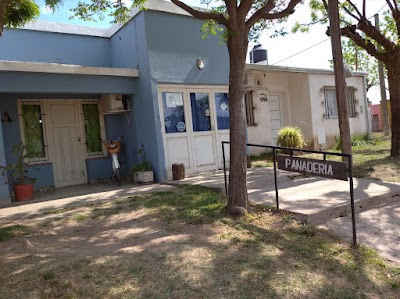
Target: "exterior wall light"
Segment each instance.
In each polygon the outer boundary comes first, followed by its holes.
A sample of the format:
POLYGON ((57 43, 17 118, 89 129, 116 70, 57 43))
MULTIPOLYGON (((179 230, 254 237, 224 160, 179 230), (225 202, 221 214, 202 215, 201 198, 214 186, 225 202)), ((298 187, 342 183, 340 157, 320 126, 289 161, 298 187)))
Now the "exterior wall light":
POLYGON ((5 123, 10 122, 12 122, 12 120, 8 113, 6 112, 5 111, 1 117, 1 122, 5 123))
POLYGON ((199 70, 202 70, 204 67, 205 66, 204 63, 203 59, 199 57, 198 59, 197 57, 197 66, 199 70))

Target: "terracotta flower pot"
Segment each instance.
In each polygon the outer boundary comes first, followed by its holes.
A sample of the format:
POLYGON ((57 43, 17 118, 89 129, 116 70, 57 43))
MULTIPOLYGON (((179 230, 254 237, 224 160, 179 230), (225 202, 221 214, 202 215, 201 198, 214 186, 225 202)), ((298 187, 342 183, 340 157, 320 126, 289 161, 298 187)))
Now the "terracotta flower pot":
POLYGON ((18 201, 31 200, 33 197, 33 188, 34 184, 32 183, 30 184, 19 185, 15 185, 13 186, 15 197, 15 199, 18 201))

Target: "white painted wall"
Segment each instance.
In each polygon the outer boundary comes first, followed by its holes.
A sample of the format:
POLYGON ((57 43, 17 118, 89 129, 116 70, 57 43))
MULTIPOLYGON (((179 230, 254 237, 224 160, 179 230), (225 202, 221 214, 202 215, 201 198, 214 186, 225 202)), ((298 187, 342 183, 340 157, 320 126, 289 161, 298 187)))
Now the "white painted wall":
POLYGON ((307 146, 313 146, 313 127, 311 113, 310 91, 308 81, 309 83, 309 74, 299 73, 289 73, 288 77, 289 81, 289 89, 291 97, 291 114, 292 116, 290 125, 294 126, 299 127, 306 140, 307 146))
MULTIPOLYGON (((271 129, 270 106, 269 102, 260 102, 259 91, 267 91, 269 95, 279 95, 281 98, 281 123, 283 127, 289 125, 299 127, 306 139, 308 147, 316 149, 324 149, 329 148, 335 144, 335 136, 339 136, 338 119, 325 119, 323 116, 325 110, 323 86, 334 86, 334 75, 328 71, 324 71, 318 70, 314 73, 303 70, 285 70, 279 71, 266 69, 270 66, 265 66, 266 70, 255 69, 247 70, 248 82, 247 89, 254 89, 253 96, 254 117, 256 125, 248 127, 248 142, 256 144, 271 145, 271 129), (325 131, 327 143, 320 146, 318 143, 318 129, 322 127, 325 131)), ((356 88, 355 95, 355 99, 359 101, 356 105, 357 117, 350 118, 350 124, 351 134, 364 134, 367 130, 366 114, 364 95, 364 78, 359 75, 346 79, 347 85, 356 88)), ((258 154, 265 150, 254 148, 250 148, 250 154, 258 154)))
MULTIPOLYGON (((326 86, 334 86, 334 75, 314 74, 309 74, 309 80, 310 100, 311 104, 313 129, 314 149, 324 149, 329 148, 335 144, 335 137, 339 138, 339 134, 338 119, 326 119, 322 116, 325 112, 324 96, 323 87, 326 86), (327 143, 324 145, 319 146, 317 141, 318 135, 318 128, 325 128, 327 143)), ((358 112, 358 116, 349 119, 351 135, 367 133, 366 113, 364 97, 364 80, 362 76, 355 76, 346 79, 347 86, 351 86, 356 88, 355 95, 355 99, 359 101, 356 105, 356 112, 358 112)))
MULTIPOLYGON (((281 102, 281 121, 282 125, 290 125, 290 106, 289 104, 290 100, 288 96, 289 94, 288 73, 278 72, 269 73, 258 71, 248 71, 248 81, 254 83, 251 85, 262 91, 267 91, 269 95, 276 95, 280 96, 281 102)), ((272 141, 271 134, 270 102, 260 102, 259 92, 257 90, 253 92, 253 97, 254 117, 256 125, 248 127, 248 143, 267 145, 271 145, 272 141)), ((250 148, 250 154, 258 154, 264 151, 263 149, 252 147, 254 148, 250 148)))

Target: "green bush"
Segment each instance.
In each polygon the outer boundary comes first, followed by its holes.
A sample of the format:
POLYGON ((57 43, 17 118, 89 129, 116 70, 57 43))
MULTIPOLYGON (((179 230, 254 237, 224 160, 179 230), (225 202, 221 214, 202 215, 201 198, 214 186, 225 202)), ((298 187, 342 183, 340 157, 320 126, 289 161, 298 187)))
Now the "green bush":
MULTIPOLYGON (((351 139, 351 145, 354 146, 362 146, 375 145, 376 143, 376 139, 374 139, 372 135, 368 133, 366 133, 362 135, 353 135, 351 139)), ((335 137, 335 144, 334 149, 337 150, 341 150, 341 142, 340 137, 335 137)))
POLYGON ((294 148, 302 148, 306 146, 306 142, 302 133, 301 132, 300 128, 296 127, 292 127, 286 126, 288 127, 283 127, 279 130, 278 134, 277 143, 278 146, 294 148))

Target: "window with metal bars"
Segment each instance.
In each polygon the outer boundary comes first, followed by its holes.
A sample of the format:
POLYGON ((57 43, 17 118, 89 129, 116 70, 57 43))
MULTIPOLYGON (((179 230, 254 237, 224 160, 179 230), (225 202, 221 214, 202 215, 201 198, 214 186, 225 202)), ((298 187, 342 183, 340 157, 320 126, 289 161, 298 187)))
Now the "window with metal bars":
POLYGON ((88 155, 101 155, 102 153, 101 135, 100 118, 99 120, 98 104, 94 103, 86 104, 85 102, 82 106, 84 122, 86 149, 88 155))
POLYGON ((251 91, 245 93, 245 100, 246 112, 247 126, 253 126, 255 125, 254 114, 253 100, 253 96, 251 91))
POLYGON ((36 161, 45 160, 46 156, 43 125, 42 112, 42 108, 40 103, 21 103, 21 113, 23 133, 23 143, 25 144, 27 157, 32 161, 36 161))
MULTIPOLYGON (((338 116, 337 102, 336 95, 336 91, 334 86, 325 86, 324 88, 325 106, 325 118, 337 118, 338 116)), ((355 117, 357 116, 356 107, 355 92, 355 88, 353 87, 347 87, 346 90, 347 107, 348 111, 349 117, 355 117)))

